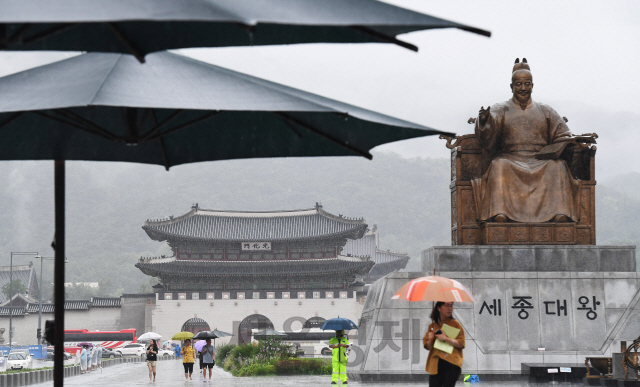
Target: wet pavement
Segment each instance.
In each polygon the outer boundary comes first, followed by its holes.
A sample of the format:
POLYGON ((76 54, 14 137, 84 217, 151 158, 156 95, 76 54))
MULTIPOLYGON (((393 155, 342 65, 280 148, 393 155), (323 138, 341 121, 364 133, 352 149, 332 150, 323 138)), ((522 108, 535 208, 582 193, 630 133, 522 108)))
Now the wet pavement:
MULTIPOLYGON (((112 387, 137 386, 163 387, 168 386, 192 387, 208 386, 251 387, 265 387, 298 386, 311 387, 327 385, 331 387, 331 376, 289 376, 255 377, 235 377, 218 367, 214 367, 211 382, 204 382, 200 374, 194 372, 192 381, 185 381, 182 363, 178 360, 167 360, 157 362, 157 377, 155 385, 149 382, 146 363, 127 363, 72 377, 65 379, 65 386, 87 387, 91 386, 112 387)), ((466 383, 458 382, 456 386, 499 387, 542 386, 551 386, 551 384, 530 384, 519 382, 494 382, 466 383)), ((411 387, 427 385, 429 383, 393 383, 393 387, 411 387)), ((370 383, 364 384, 352 381, 347 386, 381 386, 391 384, 387 383, 374 384, 370 383)), ((34 386, 53 386, 52 381, 34 386)), ((197 363, 193 371, 198 372, 197 363)), ((574 384, 571 386, 577 386, 583 384, 574 384)), ((563 383, 562 386, 570 386, 563 383)))

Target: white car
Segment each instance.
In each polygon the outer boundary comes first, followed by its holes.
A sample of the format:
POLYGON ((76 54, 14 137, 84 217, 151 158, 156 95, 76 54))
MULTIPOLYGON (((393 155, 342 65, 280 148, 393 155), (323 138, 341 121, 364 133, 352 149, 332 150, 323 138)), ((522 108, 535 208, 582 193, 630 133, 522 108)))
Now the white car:
MULTIPOLYGON (((158 357, 164 357, 175 356, 175 355, 174 351, 165 349, 159 349, 158 353, 158 357)), ((145 352, 146 354, 146 351, 145 352)))
POLYGON ((7 362, 7 369, 21 369, 32 368, 32 362, 30 357, 27 353, 21 352, 13 352, 8 355, 7 362))
POLYGON ((132 343, 132 344, 125 345, 125 346, 116 350, 116 352, 118 352, 123 356, 135 356, 146 357, 146 346, 143 344, 136 343, 132 343))

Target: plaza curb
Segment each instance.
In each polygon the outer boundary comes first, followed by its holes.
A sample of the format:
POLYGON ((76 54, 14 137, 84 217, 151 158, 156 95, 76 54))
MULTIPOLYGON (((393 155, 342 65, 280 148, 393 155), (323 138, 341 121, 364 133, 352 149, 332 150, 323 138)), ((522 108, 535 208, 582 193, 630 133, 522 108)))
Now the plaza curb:
MULTIPOLYGON (((4 374, 0 374, 0 387, 20 387, 52 381, 53 381, 53 369, 40 370, 36 369, 36 370, 25 372, 20 372, 4 374)), ((146 362, 145 358, 135 356, 137 357, 124 357, 108 359, 104 359, 101 363, 103 368, 111 367, 112 366, 131 363, 139 363, 146 362)), ((64 368, 64 377, 66 378, 81 375, 81 370, 80 365, 73 365, 64 368)), ((158 361, 175 360, 176 358, 172 356, 167 357, 158 358, 158 361)))

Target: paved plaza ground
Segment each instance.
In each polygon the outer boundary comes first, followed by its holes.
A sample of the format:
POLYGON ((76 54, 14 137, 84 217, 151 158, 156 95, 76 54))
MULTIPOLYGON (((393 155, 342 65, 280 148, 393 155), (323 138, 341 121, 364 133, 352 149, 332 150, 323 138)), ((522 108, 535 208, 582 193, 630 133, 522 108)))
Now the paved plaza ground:
MULTIPOLYGON (((330 386, 331 381, 330 376, 290 376, 268 377, 234 377, 217 366, 213 368, 212 382, 204 382, 199 374, 194 374, 192 382, 185 382, 181 361, 171 360, 158 362, 156 383, 152 386, 149 382, 146 363, 135 363, 123 364, 103 369, 102 372, 98 371, 65 379, 65 386, 90 387, 88 386, 113 387, 138 386, 169 387, 181 386, 188 387, 211 386, 248 387, 263 387, 302 386, 306 387, 325 386, 330 386)), ((459 386, 491 387, 542 386, 547 386, 550 384, 528 384, 521 382, 483 382, 474 384, 458 382, 459 386)), ((399 383, 392 386, 397 387, 413 387, 427 385, 427 383, 399 383)), ((351 381, 348 386, 381 386, 389 384, 363 384, 351 381)), ((37 386, 53 386, 52 381, 37 386)), ((196 364, 194 371, 198 369, 196 364)))

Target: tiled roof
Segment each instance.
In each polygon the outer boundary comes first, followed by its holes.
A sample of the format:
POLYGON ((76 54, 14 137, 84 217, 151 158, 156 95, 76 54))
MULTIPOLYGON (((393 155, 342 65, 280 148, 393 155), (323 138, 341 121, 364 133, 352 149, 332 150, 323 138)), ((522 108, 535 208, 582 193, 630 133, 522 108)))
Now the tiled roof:
POLYGON ((92 308, 99 307, 106 308, 111 307, 120 307, 121 305, 121 299, 118 297, 111 297, 107 298, 99 297, 93 297, 91 300, 91 306, 92 308))
MULTIPOLYGON (((65 300, 65 310, 88 310, 91 308, 104 308, 106 307, 117 308, 121 307, 120 297, 107 298, 95 297, 90 300, 65 300)), ((13 315, 24 315, 25 312, 30 314, 34 313, 38 313, 39 307, 39 303, 36 302, 27 304, 25 307, 13 307, 13 315)), ((55 307, 53 303, 42 303, 42 313, 54 313, 55 307)), ((9 311, 9 307, 0 307, 0 315, 4 315, 8 316, 9 311)))
POLYGON ((15 316, 21 316, 25 315, 26 309, 25 307, 15 307, 11 308, 7 307, 0 307, 0 315, 3 316, 9 316, 9 311, 12 310, 12 315, 15 316))
POLYGON ((132 294, 124 293, 122 294, 122 298, 155 298, 155 293, 136 293, 132 294))
POLYGON ((341 252, 342 255, 350 256, 368 256, 372 258, 374 257, 377 246, 377 235, 373 233, 369 232, 360 239, 348 240, 341 252))
POLYGON ((383 250, 377 249, 374 261, 378 264, 396 261, 400 259, 404 259, 408 260, 409 258, 408 254, 404 253, 393 252, 388 250, 383 250))
MULTIPOLYGON (((12 276, 14 281, 19 280, 23 285, 27 287, 29 294, 35 297, 38 295, 38 283, 35 271, 32 265, 13 265, 12 276)), ((11 266, 0 266, 0 288, 6 284, 8 284, 11 276, 11 266)), ((0 304, 8 300, 5 294, 0 292, 0 304)))
POLYGON ((37 302, 38 301, 28 295, 24 294, 15 294, 12 299, 12 300, 7 299, 2 303, 0 303, 0 306, 4 307, 8 307, 11 305, 15 307, 18 306, 25 306, 25 305, 30 303, 37 302))
POLYGON ((409 259, 408 256, 404 258, 400 258, 393 261, 382 263, 376 264, 371 270, 368 274, 368 277, 381 277, 386 275, 394 271, 402 269, 405 267, 409 259))
POLYGON ((362 237, 367 227, 364 219, 354 219, 328 213, 319 204, 314 208, 302 210, 269 212, 249 212, 204 210, 195 205, 190 212, 178 217, 159 220, 148 220, 142 228, 146 231, 150 238, 160 241, 171 239, 180 239, 198 241, 235 241, 239 242, 266 241, 289 241, 343 237, 355 239, 362 237))
POLYGON ((264 261, 178 261, 155 263, 140 262, 135 265, 144 273, 153 276, 178 275, 186 275, 196 277, 227 276, 268 276, 280 274, 302 275, 309 274, 314 275, 329 274, 333 273, 338 274, 350 273, 357 274, 366 274, 373 267, 374 263, 368 259, 339 257, 331 258, 300 260, 264 261))
POLYGON ((405 253, 394 252, 389 250, 382 250, 378 248, 378 234, 375 230, 367 232, 362 238, 353 240, 348 240, 341 252, 341 255, 354 256, 369 256, 377 264, 394 261, 398 259, 409 258, 409 256, 405 253))
MULTIPOLYGON (((43 303, 42 306, 42 312, 45 313, 54 313, 54 304, 48 303, 43 303)), ((28 313, 38 313, 39 305, 38 303, 35 303, 27 305, 27 309, 26 307, 28 313)))
POLYGON ((90 300, 65 300, 65 310, 88 310, 90 306, 91 302, 90 300))

